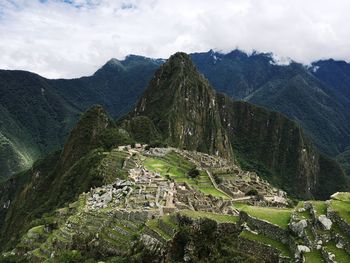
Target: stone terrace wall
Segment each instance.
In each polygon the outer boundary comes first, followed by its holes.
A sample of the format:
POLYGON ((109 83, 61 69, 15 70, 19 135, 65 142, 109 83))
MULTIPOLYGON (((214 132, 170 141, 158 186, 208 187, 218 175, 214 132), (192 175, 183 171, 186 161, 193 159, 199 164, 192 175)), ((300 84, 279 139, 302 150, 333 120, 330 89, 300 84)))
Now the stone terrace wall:
POLYGON ((262 220, 256 218, 249 215, 246 212, 242 211, 240 213, 240 220, 244 222, 247 222, 249 226, 257 230, 264 235, 272 239, 278 240, 279 241, 285 244, 289 244, 289 236, 288 231, 283 229, 278 226, 262 220))
POLYGON ((149 211, 132 211, 116 210, 113 214, 114 217, 123 220, 138 221, 145 222, 149 219, 153 217, 158 216, 158 213, 149 211))
POLYGON ((170 236, 174 236, 174 235, 177 231, 177 230, 164 222, 163 220, 159 219, 158 222, 158 227, 163 231, 170 236))
POLYGON ((262 259, 267 262, 279 262, 279 252, 276 248, 250 240, 240 237, 239 236, 238 245, 238 249, 252 255, 254 255, 259 258, 262 259))
POLYGON ((334 211, 330 209, 327 209, 327 217, 331 219, 334 222, 338 224, 341 229, 345 232, 345 234, 350 236, 350 225, 346 222, 334 211))

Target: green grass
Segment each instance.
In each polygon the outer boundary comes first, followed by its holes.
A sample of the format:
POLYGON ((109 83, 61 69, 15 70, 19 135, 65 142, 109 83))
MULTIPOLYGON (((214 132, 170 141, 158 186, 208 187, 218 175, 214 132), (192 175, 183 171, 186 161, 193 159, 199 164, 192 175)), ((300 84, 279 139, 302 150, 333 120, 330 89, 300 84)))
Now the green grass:
POLYGON ((350 201, 350 193, 348 192, 339 192, 334 198, 334 199, 342 201, 350 201))
POLYGON ((162 238, 166 240, 166 241, 171 240, 172 237, 170 236, 161 229, 159 228, 158 223, 158 219, 153 219, 148 221, 147 221, 146 225, 151 229, 158 233, 162 238))
POLYGON ((239 218, 238 216, 234 216, 230 215, 219 214, 208 212, 196 211, 188 210, 185 210, 178 212, 182 215, 184 215, 188 217, 196 219, 205 218, 211 219, 219 223, 234 223, 238 222, 239 218))
POLYGON ((298 209, 303 208, 304 208, 304 202, 302 201, 301 200, 295 208, 296 215, 297 214, 300 218, 301 219, 311 219, 311 215, 310 215, 309 211, 298 212, 298 209))
POLYGON ((172 152, 167 154, 164 158, 155 158, 147 157, 144 161, 144 165, 148 170, 159 173, 161 176, 166 177, 168 176, 176 182, 181 183, 185 182, 207 195, 211 194, 212 196, 217 197, 221 197, 225 199, 231 198, 223 192, 219 191, 215 188, 210 180, 209 176, 204 171, 200 171, 200 174, 198 178, 194 179, 188 177, 187 172, 194 166, 182 157, 175 153, 172 152))
POLYGON ((325 262, 320 251, 318 250, 314 250, 316 251, 312 251, 308 253, 305 253, 304 255, 305 259, 305 263, 323 263, 325 262))
POLYGON ((335 256, 335 260, 340 263, 341 262, 350 262, 350 255, 345 252, 345 250, 337 248, 335 244, 336 243, 330 242, 332 243, 329 243, 325 246, 327 251, 333 253, 335 256))
POLYGON ((172 220, 172 216, 170 215, 166 215, 162 217, 161 216, 161 220, 168 225, 175 229, 178 229, 178 225, 174 222, 172 220))
POLYGON ((350 202, 341 201, 337 200, 331 200, 331 201, 330 205, 333 210, 349 224, 350 224, 350 202))
POLYGON ((342 237, 350 243, 350 237, 341 229, 337 223, 333 222, 331 230, 342 237))
POLYGON ((234 203, 234 208, 241 210, 249 214, 250 215, 259 219, 265 220, 280 227, 284 229, 288 229, 288 224, 290 220, 292 209, 282 208, 261 207, 255 206, 251 206, 246 204, 240 203, 234 203))
POLYGON ((311 202, 314 207, 314 209, 315 209, 318 216, 322 214, 326 214, 326 209, 327 207, 325 202, 323 201, 313 201, 311 202))
POLYGON ((291 257, 291 253, 288 247, 284 244, 280 242, 269 238, 263 235, 258 235, 248 231, 243 231, 239 236, 250 240, 256 241, 263 244, 272 246, 273 247, 280 251, 282 255, 291 257))
POLYGON ((28 231, 28 235, 29 233, 38 234, 42 234, 46 233, 44 231, 44 227, 43 225, 39 225, 41 226, 37 226, 32 228, 28 231))

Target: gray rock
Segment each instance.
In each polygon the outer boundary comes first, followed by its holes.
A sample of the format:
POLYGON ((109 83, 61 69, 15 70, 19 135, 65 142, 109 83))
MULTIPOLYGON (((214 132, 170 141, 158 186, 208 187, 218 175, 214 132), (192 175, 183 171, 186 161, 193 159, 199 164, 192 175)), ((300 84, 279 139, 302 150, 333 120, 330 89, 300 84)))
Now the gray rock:
POLYGON ((318 220, 321 224, 324 229, 326 230, 330 230, 332 226, 332 222, 328 217, 327 219, 326 215, 320 215, 318 218, 318 220))
POLYGON ((307 226, 307 221, 305 220, 301 220, 298 222, 293 222, 290 224, 290 228, 294 233, 300 237, 302 237, 304 233, 304 230, 307 226))
POLYGON ((295 255, 296 258, 300 258, 300 257, 302 253, 306 253, 310 252, 310 248, 306 246, 302 245, 298 245, 297 248, 295 255))

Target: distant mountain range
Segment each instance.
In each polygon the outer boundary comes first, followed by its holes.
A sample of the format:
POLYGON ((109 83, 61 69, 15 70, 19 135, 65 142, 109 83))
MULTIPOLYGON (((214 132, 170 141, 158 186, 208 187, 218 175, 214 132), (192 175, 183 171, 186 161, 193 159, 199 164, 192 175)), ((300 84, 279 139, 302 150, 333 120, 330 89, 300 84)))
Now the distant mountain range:
MULTIPOLYGON (((114 119, 127 113, 135 104, 155 72, 165 60, 130 55, 124 60, 111 59, 92 76, 68 80, 63 79, 51 80, 43 78, 35 74, 23 71, 0 71, 0 177, 6 177, 31 166, 33 161, 61 147, 69 131, 77 121, 81 112, 96 104, 101 104, 114 119)), ((315 62, 309 67, 293 62, 288 65, 276 65, 271 54, 255 53, 248 55, 238 49, 226 54, 211 51, 204 53, 196 53, 189 55, 199 70, 216 90, 238 100, 244 100, 282 113, 298 122, 315 143, 319 150, 334 157, 348 149, 350 140, 350 64, 341 61, 327 60, 315 62)))

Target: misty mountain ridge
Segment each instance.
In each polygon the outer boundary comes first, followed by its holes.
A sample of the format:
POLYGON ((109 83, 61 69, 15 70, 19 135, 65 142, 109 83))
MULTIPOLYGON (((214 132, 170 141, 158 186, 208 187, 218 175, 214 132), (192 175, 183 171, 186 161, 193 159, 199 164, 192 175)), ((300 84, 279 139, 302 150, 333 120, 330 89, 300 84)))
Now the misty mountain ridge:
MULTIPOLYGON (((51 80, 43 78, 36 74, 20 71, 0 71, 1 119, 8 120, 0 125, 1 141, 0 156, 4 156, 2 166, 2 178, 29 167, 35 160, 49 152, 59 148, 81 113, 96 104, 102 105, 112 117, 117 118, 130 111, 141 95, 156 70, 164 63, 164 59, 154 59, 129 54, 124 60, 111 59, 91 76, 74 79, 63 79, 51 80), (35 105, 35 111, 25 105, 35 105), (11 156, 12 161, 7 163, 7 155, 11 156), (19 133, 14 132, 14 126, 19 133)), ((210 50, 209 52, 189 54, 200 72, 208 79, 210 84, 218 91, 226 94, 234 99, 247 101, 284 114, 300 123, 321 151, 334 156, 346 150, 350 140, 350 105, 348 93, 349 73, 349 64, 341 61, 325 60, 314 62, 310 68, 290 60, 283 65, 276 65, 273 54, 254 52, 250 55, 236 49, 226 54, 210 50)))

